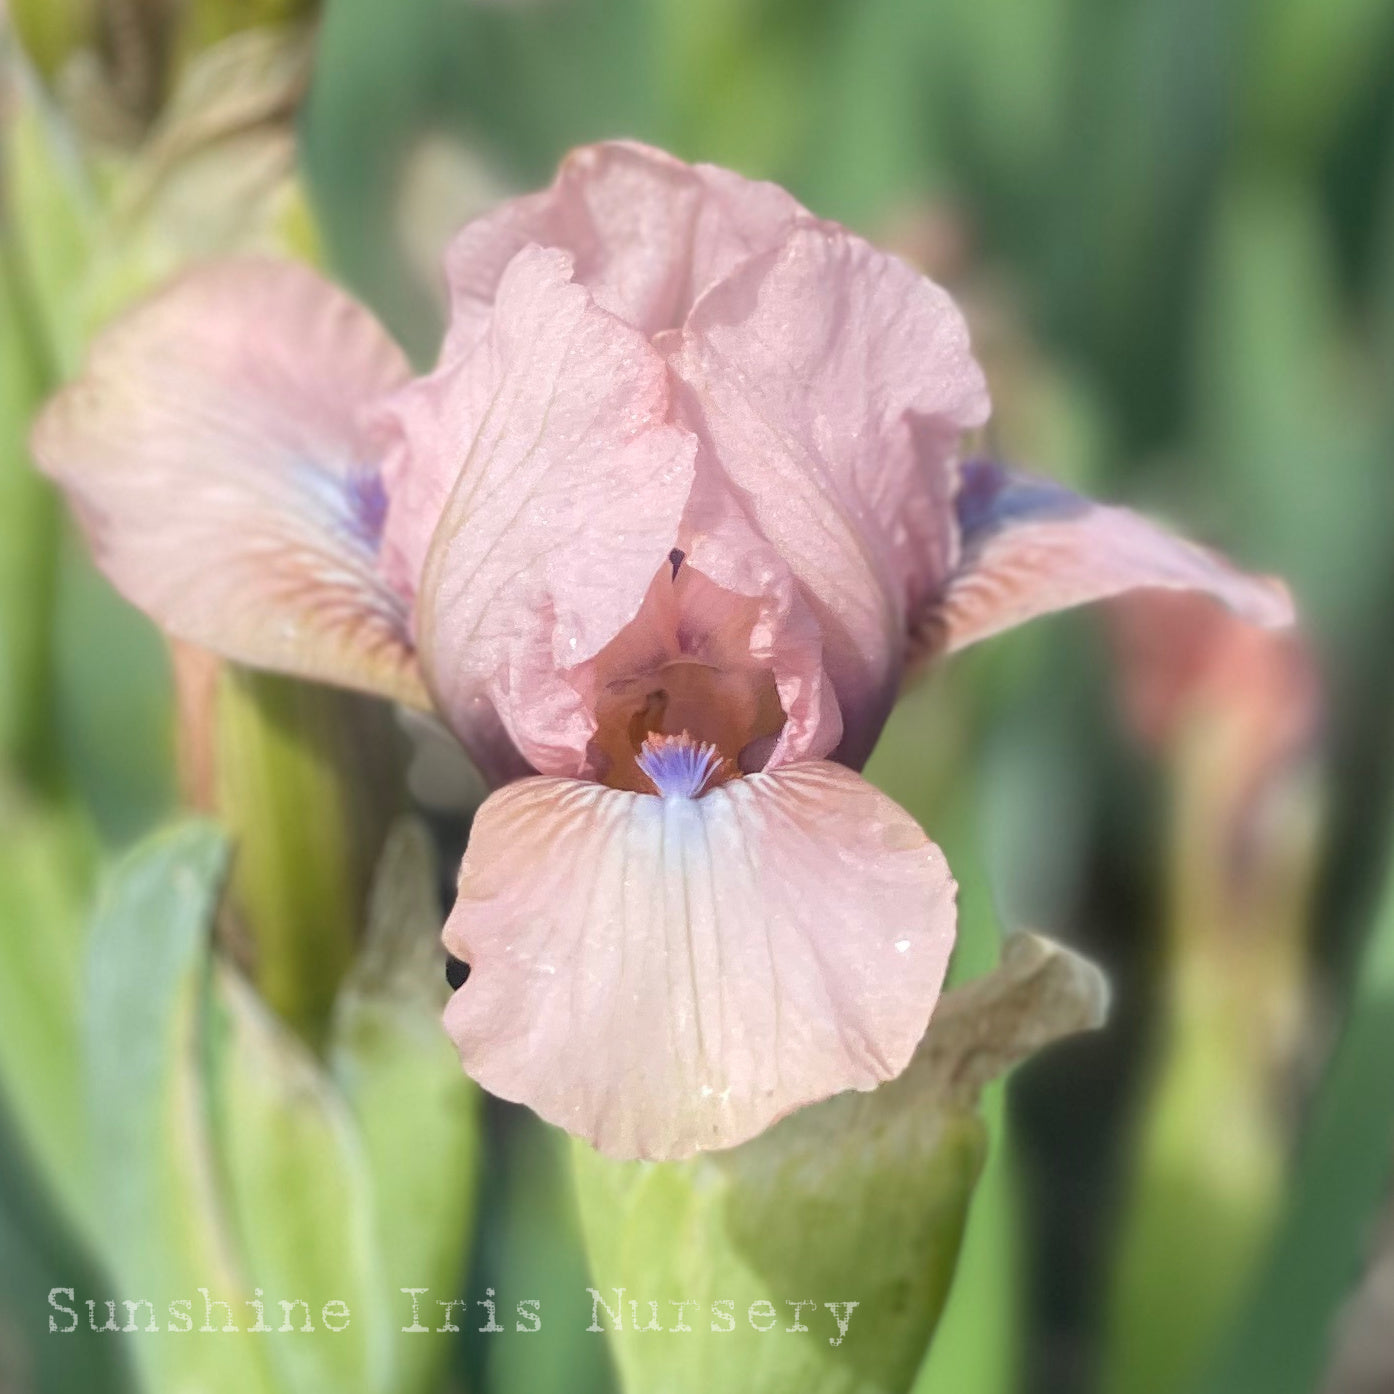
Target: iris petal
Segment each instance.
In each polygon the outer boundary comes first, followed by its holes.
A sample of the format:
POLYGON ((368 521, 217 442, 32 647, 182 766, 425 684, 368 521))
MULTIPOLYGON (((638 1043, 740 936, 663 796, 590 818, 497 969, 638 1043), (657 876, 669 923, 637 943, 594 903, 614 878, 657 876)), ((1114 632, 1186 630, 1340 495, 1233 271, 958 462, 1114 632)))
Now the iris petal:
POLYGON ((1101 505, 1060 485, 983 460, 964 465, 955 504, 961 539, 959 563, 938 597, 919 615, 914 643, 925 652, 951 652, 1040 615, 1137 590, 1191 591, 1208 595, 1250 623, 1272 628, 1293 623, 1293 605, 1284 584, 1274 578, 1245 574, 1215 553, 1182 539, 1130 509, 1101 505))
POLYGON ((83 375, 54 399, 37 422, 32 444, 40 465, 66 489, 102 569, 123 594, 176 636, 245 663, 367 690, 429 707, 408 635, 408 601, 382 576, 378 556, 386 502, 375 443, 362 423, 361 407, 403 382, 409 370, 401 352, 365 310, 308 270, 290 263, 242 259, 195 271, 117 322, 96 340, 83 375))
POLYGON ((903 810, 842 765, 812 761, 728 781, 694 798, 663 798, 564 779, 526 779, 491 795, 476 818, 445 940, 451 953, 471 964, 471 977, 447 1007, 446 1022, 468 1071, 489 1091, 520 1102, 614 1156, 668 1158, 740 1143, 799 1106, 847 1089, 868 1089, 902 1071, 922 1035, 941 986, 955 933, 954 884, 941 854, 903 810))

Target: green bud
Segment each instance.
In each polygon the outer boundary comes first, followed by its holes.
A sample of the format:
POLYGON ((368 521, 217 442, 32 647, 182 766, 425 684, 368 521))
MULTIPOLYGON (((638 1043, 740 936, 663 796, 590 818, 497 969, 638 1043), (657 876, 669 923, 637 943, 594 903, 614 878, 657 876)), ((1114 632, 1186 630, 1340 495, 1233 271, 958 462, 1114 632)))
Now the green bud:
POLYGON ((870 1094, 847 1093, 796 1113, 745 1146, 679 1163, 613 1163, 578 1143, 574 1156, 582 1220, 594 1273, 593 1326, 610 1332, 623 1387, 632 1394, 757 1387, 769 1394, 903 1394, 910 1386, 948 1295, 973 1189, 983 1162, 986 1135, 976 1105, 982 1087, 1011 1064, 1061 1035, 1100 1024, 1106 996, 1101 976, 1092 965, 1036 937, 1009 940, 999 969, 944 996, 913 1063, 902 1076, 870 1094))
POLYGON ((270 1330, 258 1333, 275 1387, 284 1390, 346 1394, 386 1387, 390 1353, 385 1304, 377 1299, 376 1244, 366 1219, 372 1213, 372 1182, 351 1115, 308 1047, 273 1015, 237 971, 224 968, 215 977, 217 1068, 213 1089, 228 1209, 241 1243, 241 1298, 231 1322, 245 1331, 259 1323, 270 1330), (261 1317, 248 1298, 262 1300, 261 1317))
POLYGON ((195 260, 254 252, 316 261, 320 242, 298 174, 293 121, 308 82, 312 53, 308 33, 249 29, 198 55, 185 66, 163 112, 137 151, 109 173, 105 189, 103 235, 94 244, 83 287, 78 330, 82 337, 195 260))

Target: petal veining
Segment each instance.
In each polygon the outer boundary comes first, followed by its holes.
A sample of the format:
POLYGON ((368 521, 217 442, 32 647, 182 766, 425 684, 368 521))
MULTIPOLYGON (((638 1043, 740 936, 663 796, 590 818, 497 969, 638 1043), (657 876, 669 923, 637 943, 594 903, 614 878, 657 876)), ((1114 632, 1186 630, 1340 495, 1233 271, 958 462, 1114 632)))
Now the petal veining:
POLYGON ((362 407, 401 384, 409 370, 400 350, 364 309, 310 271, 293 263, 246 258, 197 269, 124 316, 97 337, 82 375, 51 402, 36 424, 32 443, 40 464, 68 493, 100 567, 123 594, 176 636, 242 662, 379 693, 421 706, 429 706, 409 639, 407 599, 385 580, 378 558, 386 500, 378 450, 363 422, 362 407))
MULTIPOLYGON (((580 773, 595 726, 595 717, 571 676, 636 616, 656 570, 666 567, 692 480, 695 440, 669 419, 669 385, 664 363, 641 335, 601 309, 571 278, 569 260, 559 252, 531 247, 515 258, 502 284, 489 334, 476 352, 449 419, 458 422, 461 469, 433 538, 417 602, 417 634, 431 688, 446 719, 456 726, 480 699, 491 702, 515 744, 533 767, 548 773, 580 773)), ((439 423, 415 423, 433 439, 439 423)), ((429 418, 432 404, 422 401, 417 410, 429 418)))
POLYGON ((480 1083, 617 1156, 667 1158, 738 1144, 801 1105, 849 1088, 868 1089, 903 1070, 924 1030, 940 989, 954 935, 954 884, 941 854, 905 812, 850 770, 827 762, 809 762, 723 782, 697 798, 663 798, 564 779, 525 779, 490 796, 475 823, 444 941, 472 971, 447 1008, 446 1023, 467 1069, 480 1083))
POLYGON ((634 141, 612 141, 576 149, 566 158, 550 188, 512 200, 464 227, 446 252, 446 275, 451 295, 451 323, 445 354, 467 352, 483 336, 505 266, 528 243, 561 249, 574 257, 576 281, 590 289, 598 304, 650 336, 680 326, 693 303, 709 287, 750 256, 777 245, 794 221, 810 216, 788 193, 776 186, 709 165, 689 165, 661 151, 634 141))
POLYGON ((1221 556, 1184 539, 1130 509, 1101 505, 1055 482, 1015 471, 985 459, 964 464, 955 502, 961 540, 959 562, 940 593, 916 619, 914 642, 922 653, 951 652, 1040 615, 1138 590, 1192 591, 1208 595, 1251 624, 1278 628, 1293 622, 1292 601, 1280 580, 1241 572, 1221 556))

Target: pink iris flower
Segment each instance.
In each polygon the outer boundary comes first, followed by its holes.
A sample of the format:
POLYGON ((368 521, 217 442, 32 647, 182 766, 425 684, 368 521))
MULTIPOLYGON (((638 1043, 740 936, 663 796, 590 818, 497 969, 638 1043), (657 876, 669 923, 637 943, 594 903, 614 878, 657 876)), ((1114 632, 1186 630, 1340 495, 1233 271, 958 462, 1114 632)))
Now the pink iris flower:
POLYGON ((893 1078, 908 1062, 936 1005, 955 934, 955 886, 943 857, 912 818, 859 776, 909 667, 1045 612, 1141 587, 1202 591, 1262 626, 1291 620, 1286 593, 1131 513, 959 453, 990 407, 963 318, 944 290, 840 226, 815 218, 781 189, 625 142, 575 151, 548 190, 511 201, 461 230, 446 255, 451 320, 435 371, 414 379, 400 350, 366 311, 304 267, 251 260, 205 266, 131 313, 96 341, 84 374, 45 410, 34 435, 37 458, 69 493, 99 562, 119 590, 173 634, 243 662, 358 688, 440 713, 494 788, 475 819, 444 941, 472 970, 444 1018, 471 1076, 617 1157, 671 1158, 742 1142, 800 1105, 893 1078))

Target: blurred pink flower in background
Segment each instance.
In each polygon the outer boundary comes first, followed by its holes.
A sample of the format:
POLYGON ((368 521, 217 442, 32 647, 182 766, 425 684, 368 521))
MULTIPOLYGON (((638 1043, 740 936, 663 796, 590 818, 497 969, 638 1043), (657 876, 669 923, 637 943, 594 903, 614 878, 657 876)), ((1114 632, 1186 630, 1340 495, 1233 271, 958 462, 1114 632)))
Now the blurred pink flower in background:
POLYGON ((908 1063, 937 999, 954 937, 954 885, 942 856, 908 815, 859 776, 909 666, 1048 611, 1142 587, 1202 590, 1261 626, 1289 622, 1287 594, 1131 514, 984 461, 960 462, 960 441, 987 419, 988 395, 960 314, 944 290, 770 186, 620 142, 576 151, 547 191, 511 201, 462 230, 447 253, 452 319, 435 371, 419 379, 368 313, 304 268, 266 262, 228 262, 193 273, 113 327, 35 429, 37 457, 72 497, 99 561, 121 591, 174 634, 240 661, 360 688, 440 713, 496 789, 476 815, 445 943, 472 967, 445 1018, 471 1075, 616 1156, 673 1157, 741 1142, 801 1104, 892 1078, 908 1063))
MULTIPOLYGON (((1244 624, 1226 611, 1188 594, 1140 593, 1116 605, 1110 617, 1127 720, 1138 737, 1153 751, 1181 751, 1192 742, 1203 741, 1195 777, 1204 781, 1203 808, 1191 807, 1188 825, 1195 834, 1210 836, 1209 856, 1218 868, 1212 878, 1229 896, 1242 899, 1255 872, 1256 843, 1271 835, 1277 805, 1291 800, 1293 782, 1304 782, 1316 757, 1325 713, 1320 671, 1304 637, 1295 630, 1275 633, 1244 624)), ((1291 848, 1267 850, 1267 859, 1291 863, 1291 848)))

